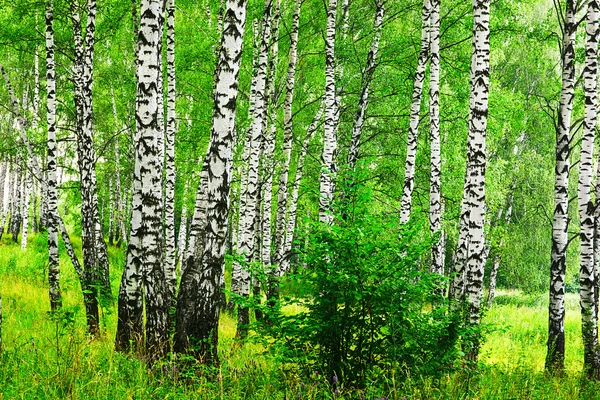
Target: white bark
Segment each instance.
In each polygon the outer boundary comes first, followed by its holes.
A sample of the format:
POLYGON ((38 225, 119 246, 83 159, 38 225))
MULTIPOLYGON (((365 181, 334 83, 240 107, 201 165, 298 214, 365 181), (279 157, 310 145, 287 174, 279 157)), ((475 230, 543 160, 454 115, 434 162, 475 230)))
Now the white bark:
POLYGON ((207 363, 218 363, 217 347, 218 343, 218 323, 222 298, 221 293, 221 279, 224 267, 224 258, 230 201, 229 196, 231 181, 236 103, 238 91, 238 76, 240 67, 246 12, 246 0, 227 0, 223 20, 223 31, 216 72, 212 129, 208 155, 205 162, 208 173, 207 197, 208 201, 206 223, 204 229, 204 245, 188 263, 183 273, 177 302, 176 323, 174 342, 174 352, 191 352, 197 359, 207 363))
POLYGON ((442 216, 441 187, 441 152, 440 129, 439 98, 440 60, 439 48, 440 36, 439 26, 440 22, 440 0, 431 0, 430 26, 430 51, 431 55, 430 68, 430 137, 431 144, 430 149, 430 211, 429 215, 430 223, 430 230, 432 234, 439 234, 439 239, 432 245, 432 262, 430 270, 443 276, 444 274, 444 244, 441 220, 442 216))
POLYGON ((275 237, 275 247, 276 263, 280 262, 278 256, 282 249, 285 226, 285 220, 288 208, 288 183, 290 171, 289 171, 293 141, 293 129, 292 110, 296 71, 297 59, 298 37, 299 25, 301 6, 301 0, 295 0, 295 5, 290 33, 290 41, 289 60, 287 72, 286 89, 286 93, 283 106, 284 130, 283 148, 282 151, 283 158, 278 187, 278 195, 275 237))
POLYGON ((554 207, 552 234, 552 251, 550 273, 550 291, 548 352, 546 360, 546 369, 564 369, 564 349, 565 345, 564 332, 564 323, 565 309, 564 304, 566 260, 566 250, 568 242, 568 185, 570 164, 569 160, 570 148, 570 136, 571 118, 574 94, 575 70, 575 55, 574 46, 576 31, 576 5, 574 0, 566 0, 566 15, 563 29, 562 80, 562 85, 558 116, 556 151, 554 207))
POLYGON ((335 191, 336 169, 337 141, 337 111, 335 72, 335 48, 336 22, 337 0, 329 0, 327 8, 327 26, 325 42, 325 129, 320 180, 319 213, 319 220, 324 224, 332 225, 334 220, 333 209, 333 200, 335 191))
MULTIPOLYGON (((490 56, 489 27, 489 20, 490 0, 473 0, 474 27, 473 38, 473 52, 471 64, 471 85, 469 135, 469 164, 471 168, 471 183, 468 188, 468 196, 467 205, 470 210, 469 227, 470 232, 466 268, 466 294, 469 307, 469 324, 474 325, 479 324, 481 299, 483 294, 483 281, 485 262, 485 242, 484 229, 486 205, 485 200, 486 137, 489 90, 489 60, 490 56)), ((479 344, 477 338, 468 357, 477 361, 479 344)))
POLYGON ((430 24, 431 16, 431 5, 430 0, 423 0, 422 15, 421 44, 413 87, 408 136, 407 150, 405 166, 403 193, 401 203, 400 222, 405 223, 409 221, 412 202, 412 194, 414 187, 414 172, 417 147, 418 129, 420 118, 420 111, 422 95, 422 90, 429 51, 430 24))
POLYGON ((165 192, 165 272, 170 292, 174 297, 177 281, 176 272, 175 225, 175 210, 174 212, 176 174, 175 167, 175 150, 176 116, 175 108, 176 92, 175 59, 175 29, 174 25, 175 13, 175 0, 167 0, 167 87, 167 122, 165 142, 165 167, 166 171, 165 192))
POLYGON ((600 9, 597 0, 590 0, 588 4, 586 30, 586 54, 585 65, 583 73, 585 98, 585 108, 578 189, 578 200, 580 223, 580 301, 582 324, 582 331, 584 346, 584 371, 591 377, 597 376, 600 372, 600 361, 598 353, 597 318, 595 311, 595 290, 597 283, 597 274, 594 263, 594 204, 591 198, 592 167, 597 116, 597 75, 598 41, 599 28, 598 21, 600 9))

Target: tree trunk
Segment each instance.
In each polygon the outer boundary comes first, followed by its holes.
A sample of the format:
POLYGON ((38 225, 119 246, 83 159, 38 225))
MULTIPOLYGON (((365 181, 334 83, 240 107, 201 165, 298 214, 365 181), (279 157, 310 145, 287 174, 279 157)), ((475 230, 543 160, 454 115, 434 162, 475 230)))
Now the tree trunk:
POLYGON ((299 192, 303 171, 304 164, 310 140, 317 130, 317 126, 323 115, 324 109, 323 105, 321 104, 309 128, 300 153, 293 183, 290 201, 289 212, 286 224, 286 228, 284 234, 284 244, 280 251, 279 258, 281 261, 277 273, 278 276, 282 276, 285 272, 289 271, 291 254, 296 221, 299 192))
POLYGON ((202 229, 205 235, 201 254, 197 251, 194 257, 190 258, 183 273, 177 302, 176 325, 174 340, 174 351, 180 353, 191 353, 197 360, 218 365, 217 345, 218 341, 218 325, 221 301, 221 289, 220 280, 223 273, 225 249, 229 209, 229 192, 231 180, 236 103, 238 90, 238 77, 241 59, 246 11, 246 0, 226 0, 222 35, 217 67, 211 139, 205 163, 208 174, 207 197, 208 201, 206 225, 202 229))
POLYGON ((176 122, 175 103, 176 97, 175 62, 175 29, 174 25, 175 11, 175 0, 167 0, 167 83, 168 87, 167 92, 167 120, 165 146, 165 167, 166 171, 165 194, 165 273, 169 290, 173 301, 175 301, 175 295, 177 278, 176 273, 176 261, 177 263, 175 244, 175 213, 174 209, 175 195, 175 182, 176 178, 175 163, 175 144, 176 122))
POLYGON ((420 112, 422 93, 422 89, 425 76, 425 71, 430 47, 429 42, 430 33, 431 5, 430 0, 424 0, 422 10, 421 46, 414 80, 411 106, 406 159, 403 192, 401 203, 400 223, 405 223, 409 221, 412 202, 412 194, 414 186, 414 173, 417 147, 418 129, 420 118, 420 112))
POLYGON ((599 6, 597 0, 590 0, 588 4, 586 30, 586 54, 585 65, 583 73, 585 97, 585 113, 583 125, 583 132, 578 190, 578 198, 580 222, 580 300, 582 323, 582 332, 584 348, 584 364, 583 369, 590 378, 600 378, 600 361, 598 353, 597 321, 595 311, 594 285, 595 281, 594 250, 593 242, 594 234, 594 204, 591 198, 592 167, 597 114, 597 76, 598 36, 599 28, 598 24, 599 6))
MULTIPOLYGON (((242 235, 246 233, 243 227, 245 223, 244 211, 247 209, 248 183, 249 174, 245 171, 248 167, 250 158, 252 135, 252 126, 246 133, 245 141, 242 154, 242 161, 240 169, 240 185, 238 207, 238 219, 236 232, 234 238, 236 254, 240 254, 240 244, 242 241, 242 235)), ((260 33, 257 20, 254 20, 253 27, 254 38, 253 73, 251 83, 248 116, 251 121, 255 114, 257 95, 257 89, 260 52, 260 33)), ((231 282, 231 292, 236 295, 240 295, 240 284, 242 280, 242 266, 240 262, 234 260, 233 264, 231 282)), ((227 307, 228 311, 233 312, 235 308, 235 303, 231 297, 227 307)))
MULTIPOLYGON (((483 292, 483 280, 485 264, 485 244, 484 227, 486 206, 485 201, 486 135, 488 108, 489 86, 489 60, 490 56, 489 29, 489 20, 490 0, 473 0, 474 23, 473 44, 473 53, 471 67, 471 88, 469 134, 468 146, 469 162, 471 169, 471 181, 468 189, 468 200, 467 205, 470 210, 469 227, 469 243, 467 252, 466 275, 466 293, 469 309, 468 323, 472 326, 478 326, 480 317, 480 308, 483 292)), ((479 335, 475 335, 469 354, 467 356, 470 360, 477 361, 479 348, 479 335)))
POLYGON ((327 8, 327 27, 325 41, 325 123, 324 144, 322 156, 322 164, 320 176, 319 219, 322 223, 332 225, 334 220, 333 209, 333 200, 335 191, 336 171, 337 139, 337 111, 335 72, 335 47, 336 25, 337 0, 329 0, 327 8))
MULTIPOLYGON (((259 186, 259 165, 263 132, 266 126, 267 106, 266 86, 269 42, 271 35, 272 0, 265 0, 260 39, 256 87, 256 94, 254 114, 250 134, 250 153, 246 186, 244 195, 246 199, 245 208, 241 210, 242 220, 240 237, 242 238, 238 244, 238 252, 245 257, 246 265, 242 265, 239 281, 240 295, 248 299, 251 283, 249 265, 257 254, 255 244, 254 227, 256 215, 259 186)), ((249 312, 248 307, 238 307, 238 320, 236 337, 243 339, 247 336, 247 327, 249 323, 249 312)))
POLYGON ((384 14, 384 7, 382 2, 377 2, 377 6, 374 23, 374 32, 369 52, 368 51, 365 67, 362 76, 363 76, 360 95, 359 94, 358 108, 354 118, 350 147, 347 161, 349 170, 353 171, 358 160, 358 155, 365 118, 365 114, 368 104, 369 89, 372 78, 376 68, 376 62, 378 49, 381 35, 382 25, 384 14))
POLYGON ((27 167, 23 175, 23 180, 22 217, 21 249, 25 252, 27 245, 27 241, 29 225, 29 219, 32 189, 33 184, 30 172, 29 173, 31 161, 29 159, 27 167))
POLYGON ((552 232, 552 251, 550 273, 549 332, 547 345, 546 370, 559 372, 564 370, 564 354, 565 348, 564 325, 565 309, 564 305, 566 258, 566 252, 568 241, 568 188, 570 161, 569 163, 571 115, 574 95, 575 65, 575 57, 574 44, 577 26, 575 0, 566 0, 566 14, 563 27, 562 84, 556 139, 555 191, 554 196, 555 201, 552 232))
POLYGON ((179 276, 181 276, 182 271, 183 257, 186 251, 187 247, 187 220, 188 216, 187 207, 187 203, 188 183, 186 180, 183 197, 183 202, 178 235, 177 244, 177 254, 179 269, 179 276))
POLYGON ((429 215, 430 225, 430 230, 433 235, 439 234, 439 238, 433 243, 430 271, 444 276, 444 244, 441 220, 442 216, 441 189, 441 153, 440 130, 439 96, 440 62, 440 51, 439 47, 440 37, 440 33, 439 29, 440 25, 440 0, 431 0, 430 26, 430 52, 431 56, 430 67, 430 136, 431 143, 430 148, 430 168, 431 172, 430 181, 430 211, 429 215))
POLYGON ((49 290, 50 306, 52 310, 60 309, 62 302, 60 287, 60 272, 58 242, 58 224, 57 167, 56 116, 56 75, 54 55, 53 0, 46 0, 46 65, 47 109, 47 124, 48 128, 47 141, 47 179, 46 188, 47 210, 46 223, 48 235, 48 258, 49 262, 48 269, 49 290))
POLYGON ((140 329, 143 318, 141 314, 142 284, 146 312, 145 349, 148 360, 152 362, 165 356, 169 348, 168 321, 168 311, 170 303, 164 268, 162 221, 162 162, 159 137, 164 135, 160 123, 160 90, 157 84, 160 71, 160 22, 163 9, 160 0, 142 0, 140 12, 141 18, 138 40, 139 49, 137 63, 138 69, 137 82, 136 113, 137 129, 133 197, 133 208, 130 237, 127 254, 127 260, 122 280, 119 301, 119 321, 117 331, 117 350, 129 350, 130 340, 138 345, 143 333, 140 329))
POLYGON ((6 211, 4 207, 4 200, 5 180, 8 170, 8 162, 4 160, 0 163, 0 240, 4 232, 4 228, 6 215, 6 211))
MULTIPOLYGON (((120 158, 119 135, 116 135, 114 143, 115 169, 115 198, 117 209, 116 226, 115 230, 122 241, 127 241, 127 236, 125 224, 125 218, 126 214, 123 206, 122 195, 122 189, 120 173, 120 158)), ((113 111, 115 126, 117 126, 118 118, 116 105, 114 91, 113 87, 111 85, 111 92, 113 111)))
POLYGON ((281 261, 278 256, 281 252, 285 228, 285 221, 288 208, 288 184, 290 169, 291 154, 293 142, 293 127, 292 110, 297 60, 298 36, 301 5, 301 0, 295 0, 295 5, 290 32, 290 39, 289 62, 287 71, 286 92, 283 105, 283 112, 284 134, 282 154, 283 158, 280 174, 278 189, 278 194, 275 237, 275 261, 278 265, 281 261))

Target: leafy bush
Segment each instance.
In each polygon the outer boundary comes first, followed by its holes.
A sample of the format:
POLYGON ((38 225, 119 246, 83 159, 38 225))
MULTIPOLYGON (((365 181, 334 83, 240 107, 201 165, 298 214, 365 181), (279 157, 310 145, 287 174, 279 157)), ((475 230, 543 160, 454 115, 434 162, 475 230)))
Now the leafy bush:
POLYGON ((306 372, 319 371, 332 379, 361 387, 375 374, 394 369, 397 377, 410 370, 410 374, 439 375, 451 369, 458 352, 456 345, 460 329, 456 322, 460 320, 450 313, 441 294, 442 277, 419 270, 419 260, 426 256, 430 247, 427 241, 417 239, 418 226, 399 226, 397 216, 375 217, 365 211, 360 216, 354 215, 353 223, 328 226, 317 224, 312 225, 308 245, 301 253, 301 261, 306 265, 290 278, 292 287, 299 288, 293 299, 283 297, 282 306, 293 304, 302 311, 293 315, 280 314, 270 319, 273 323, 268 329, 276 344, 280 344, 282 360, 304 367, 306 372))

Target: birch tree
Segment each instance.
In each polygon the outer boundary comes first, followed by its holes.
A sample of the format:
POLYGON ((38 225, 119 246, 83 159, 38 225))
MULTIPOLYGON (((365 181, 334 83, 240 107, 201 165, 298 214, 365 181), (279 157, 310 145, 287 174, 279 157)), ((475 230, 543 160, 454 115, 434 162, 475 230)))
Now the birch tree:
POLYGON ((176 95, 175 64, 175 28, 174 24, 175 14, 175 0, 167 0, 167 15, 167 112, 165 144, 165 154, 166 158, 165 163, 166 174, 165 191, 165 274, 168 281, 168 287, 172 297, 174 299, 176 287, 176 263, 177 261, 175 247, 175 213, 174 209, 175 195, 175 181, 176 177, 175 164, 175 143, 176 121, 175 105, 176 95))
POLYGON ((423 0, 421 38, 420 50, 417 65, 413 86, 412 98, 408 136, 407 152, 406 157, 404 179, 403 192, 401 201, 400 222, 405 223, 409 221, 412 202, 412 194, 414 187, 414 173, 417 147, 418 129, 420 118, 420 111, 423 85, 427 61, 429 53, 429 48, 431 9, 431 0, 423 0))
POLYGON ((93 140, 93 98, 92 94, 94 54, 96 23, 96 0, 90 0, 87 4, 87 19, 85 33, 82 38, 81 12, 78 4, 72 3, 71 8, 71 18, 75 53, 73 70, 74 98, 76 113, 77 156, 80 177, 82 232, 83 263, 87 281, 91 284, 89 292, 85 294, 86 305, 89 309, 88 331, 94 336, 99 335, 98 306, 98 295, 110 298, 110 290, 108 255, 101 228, 100 223, 96 173, 95 169, 96 157, 93 140), (97 286, 102 290, 97 294, 97 286))
POLYGON ((53 0, 46 0, 45 22, 46 30, 46 80, 47 102, 47 181, 46 188, 47 210, 46 223, 48 235, 48 273, 50 305, 52 310, 60 308, 62 301, 60 287, 60 272, 58 242, 58 224, 57 168, 56 115, 56 78, 54 54, 54 30, 53 26, 54 16, 53 0))
POLYGON ((429 46, 431 56, 430 67, 430 81, 429 85, 430 99, 430 168, 431 172, 430 183, 430 210, 429 214, 430 226, 430 232, 435 235, 439 233, 439 237, 432 247, 432 263, 430 268, 431 272, 437 273, 444 276, 444 260, 445 242, 441 222, 442 214, 441 191, 441 153, 440 130, 439 93, 440 69, 440 13, 440 0, 431 0, 429 46))
POLYGON ((383 2, 377 2, 376 7, 373 30, 374 30, 372 41, 367 57, 364 69, 360 93, 358 103, 358 108, 354 117, 350 147, 347 161, 349 170, 353 171, 358 159, 358 155, 365 118, 365 115, 369 99, 369 91, 372 78, 375 71, 377 56, 381 35, 382 25, 384 14, 384 7, 383 2))
POLYGON ((585 114, 583 124, 583 132, 578 189, 578 198, 580 222, 580 300, 584 349, 584 370, 590 378, 599 377, 600 373, 600 362, 598 350, 597 316, 595 312, 595 297, 594 293, 597 282, 597 272, 594 265, 594 205, 591 198, 592 165, 597 114, 597 69, 599 24, 598 26, 599 6, 597 0, 589 0, 588 5, 586 27, 586 58, 583 72, 585 99, 585 114))
POLYGON ((126 265, 123 274, 119 296, 119 318, 117 330, 117 350, 129 350, 130 342, 139 343, 143 335, 141 328, 142 320, 142 300, 145 305, 146 316, 145 331, 145 351, 151 361, 166 355, 168 348, 168 311, 170 302, 164 267, 162 220, 162 162, 159 137, 163 135, 159 118, 160 110, 158 76, 160 72, 160 16, 163 11, 160 0, 142 0, 140 11, 141 18, 138 39, 136 113, 136 148, 130 241, 128 245, 126 265))
MULTIPOLYGON (((467 194, 467 204, 470 210, 469 226, 470 230, 466 269, 466 293, 469 309, 468 323, 474 326, 479 324, 480 314, 480 308, 483 292, 483 281, 485 262, 485 238, 484 234, 485 208, 486 129, 487 125, 489 89, 490 30, 489 31, 490 0, 473 0, 474 29, 473 34, 473 53, 471 61, 471 88, 470 107, 468 151, 471 179, 467 194)), ((479 338, 475 336, 473 346, 468 355, 469 359, 476 361, 478 357, 479 345, 479 338)))
POLYGON ((301 7, 301 0, 295 0, 291 26, 290 31, 290 40, 289 59, 287 71, 286 90, 283 106, 283 113, 284 135, 282 150, 283 162, 281 168, 278 189, 277 207, 275 237, 275 245, 276 263, 279 265, 281 261, 279 257, 283 243, 283 239, 285 228, 285 220, 288 208, 288 185, 290 170, 291 155, 293 144, 293 124, 292 111, 297 63, 298 37, 301 7))
MULTIPOLYGON (((259 164, 262 147, 262 137, 266 124, 266 115, 267 99, 266 92, 268 55, 269 43, 271 35, 271 28, 272 0, 265 0, 260 40, 256 87, 256 93, 254 113, 250 133, 249 150, 250 154, 247 175, 247 181, 244 195, 246 199, 245 208, 241 210, 242 220, 238 252, 245 257, 246 266, 242 266, 239 281, 240 295, 247 298, 250 290, 250 273, 247 265, 252 262, 256 256, 255 235, 255 224, 259 186, 259 164)), ((247 307, 238 307, 238 320, 236 337, 245 338, 247 334, 247 327, 249 323, 249 311, 247 307)))
POLYGON ((238 91, 238 77, 241 59, 246 12, 246 1, 226 0, 221 41, 216 72, 211 138, 205 163, 208 174, 207 196, 208 200, 206 225, 201 228, 204 233, 204 241, 201 252, 197 251, 188 261, 182 277, 177 303, 176 322, 174 341, 174 351, 180 353, 190 353, 198 360, 208 363, 218 363, 217 347, 221 294, 220 280, 224 270, 224 257, 229 209, 229 192, 231 181, 236 103, 238 91))
POLYGON ((332 226, 334 218, 332 201, 333 202, 335 190, 336 168, 337 140, 337 111, 335 72, 335 49, 336 27, 337 0, 329 0, 326 10, 327 12, 327 26, 325 40, 325 128, 320 179, 319 202, 319 221, 332 226))
POLYGON ((546 369, 559 371, 564 369, 564 352, 565 348, 564 325, 565 308, 564 304, 566 259, 566 250, 568 242, 568 194, 571 117, 574 97, 575 71, 575 53, 574 46, 577 24, 576 9, 577 5, 574 0, 567 0, 563 22, 562 67, 562 86, 558 114, 558 122, 556 132, 556 154, 554 200, 554 209, 552 231, 552 248, 550 272, 549 332, 547 346, 546 369))

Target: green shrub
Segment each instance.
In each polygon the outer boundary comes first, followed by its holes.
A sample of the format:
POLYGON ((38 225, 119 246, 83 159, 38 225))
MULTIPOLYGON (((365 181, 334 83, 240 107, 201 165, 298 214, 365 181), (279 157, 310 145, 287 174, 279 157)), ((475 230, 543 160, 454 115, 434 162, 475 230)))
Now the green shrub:
POLYGON ((308 246, 301 251, 301 261, 305 266, 289 278, 287 285, 302 289, 295 292, 294 299, 282 298, 282 305, 296 304, 302 311, 294 315, 278 315, 270 320, 275 322, 266 329, 279 347, 282 360, 302 367, 307 372, 321 371, 331 381, 335 380, 350 385, 362 387, 377 374, 392 370, 400 377, 407 374, 439 375, 451 369, 459 352, 456 346, 461 328, 457 323, 458 319, 450 313, 442 296, 443 277, 418 270, 419 261, 429 253, 430 243, 416 239, 417 226, 399 226, 396 215, 375 217, 364 211, 359 215, 353 215, 352 223, 329 226, 314 224, 311 228, 308 246))

